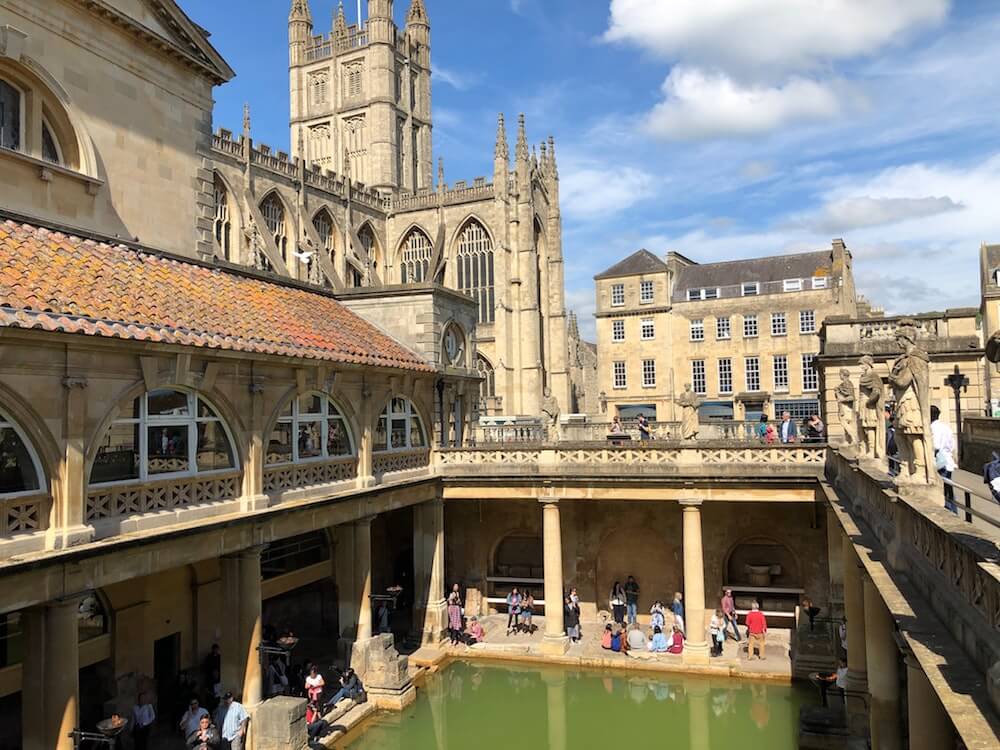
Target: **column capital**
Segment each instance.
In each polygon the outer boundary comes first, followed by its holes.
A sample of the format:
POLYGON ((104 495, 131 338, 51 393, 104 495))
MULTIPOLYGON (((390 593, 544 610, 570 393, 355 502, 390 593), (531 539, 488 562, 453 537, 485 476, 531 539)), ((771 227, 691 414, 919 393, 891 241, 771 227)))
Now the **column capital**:
POLYGON ((547 497, 542 497, 538 498, 538 502, 544 506, 552 505, 553 506, 558 506, 560 502, 560 498, 556 497, 549 496, 547 497))
POLYGON ((703 503, 703 500, 694 498, 687 499, 678 500, 680 505, 685 511, 695 511, 699 510, 703 503))
POLYGON ((377 513, 372 515, 364 516, 355 520, 353 523, 357 526, 370 526, 372 522, 377 518, 377 513))

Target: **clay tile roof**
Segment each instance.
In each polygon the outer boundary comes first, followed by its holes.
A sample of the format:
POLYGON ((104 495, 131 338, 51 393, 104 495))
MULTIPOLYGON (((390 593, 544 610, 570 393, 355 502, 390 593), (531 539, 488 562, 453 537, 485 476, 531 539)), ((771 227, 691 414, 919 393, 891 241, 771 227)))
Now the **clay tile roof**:
POLYGON ((339 363, 430 372, 434 369, 425 360, 326 295, 116 245, 90 241, 7 220, 0 223, 0 327, 41 328, 52 331, 296 357, 339 363))

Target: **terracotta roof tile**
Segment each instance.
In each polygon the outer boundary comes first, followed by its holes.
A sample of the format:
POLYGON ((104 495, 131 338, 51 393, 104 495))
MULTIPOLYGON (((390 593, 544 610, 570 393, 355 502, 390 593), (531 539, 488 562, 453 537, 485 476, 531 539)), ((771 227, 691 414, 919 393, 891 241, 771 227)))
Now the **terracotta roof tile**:
POLYGON ((314 359, 340 363, 424 371, 434 370, 426 361, 328 296, 132 249, 76 238, 35 226, 0 221, 0 327, 41 328, 54 331, 314 359))

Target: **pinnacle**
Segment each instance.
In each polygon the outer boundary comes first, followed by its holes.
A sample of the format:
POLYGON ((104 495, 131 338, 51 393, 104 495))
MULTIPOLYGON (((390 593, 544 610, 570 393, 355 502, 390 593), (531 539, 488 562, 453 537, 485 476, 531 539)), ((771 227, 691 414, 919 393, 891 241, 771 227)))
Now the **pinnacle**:
POLYGON ((303 21, 312 22, 311 12, 308 0, 292 0, 289 21, 303 21))
POLYGON ((509 150, 503 112, 498 114, 498 119, 495 152, 495 159, 509 160, 509 150))
POLYGON ((411 0, 411 4, 407 16, 407 25, 417 22, 428 23, 429 21, 427 12, 425 7, 424 0, 411 0))
POLYGON ((515 155, 516 159, 526 161, 530 158, 525 126, 525 116, 522 112, 519 116, 518 133, 515 155))

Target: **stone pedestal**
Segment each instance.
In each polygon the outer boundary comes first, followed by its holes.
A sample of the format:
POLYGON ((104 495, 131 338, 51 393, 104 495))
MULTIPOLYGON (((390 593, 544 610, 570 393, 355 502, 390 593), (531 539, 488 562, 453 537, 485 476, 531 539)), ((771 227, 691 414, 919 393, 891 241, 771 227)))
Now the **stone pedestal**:
POLYGON ((250 725, 255 750, 304 750, 308 745, 308 736, 305 716, 306 699, 286 696, 276 696, 259 705, 253 710, 250 725))
POLYGON ((686 632, 683 655, 684 664, 708 664, 710 660, 708 643, 706 638, 705 615, 704 566, 700 510, 701 500, 682 500, 683 524, 684 588, 686 623, 686 632))
POLYGON ((569 638, 565 635, 563 601, 563 580, 560 513, 558 503, 549 498, 543 501, 543 538, 544 560, 545 630, 541 650, 543 654, 554 655, 564 654, 569 648, 569 638))
POLYGON ((356 641, 353 645, 351 656, 351 666, 362 679, 370 701, 380 708, 399 710, 413 702, 417 696, 408 672, 408 658, 400 655, 394 647, 394 640, 392 634, 382 634, 368 639, 356 641))

